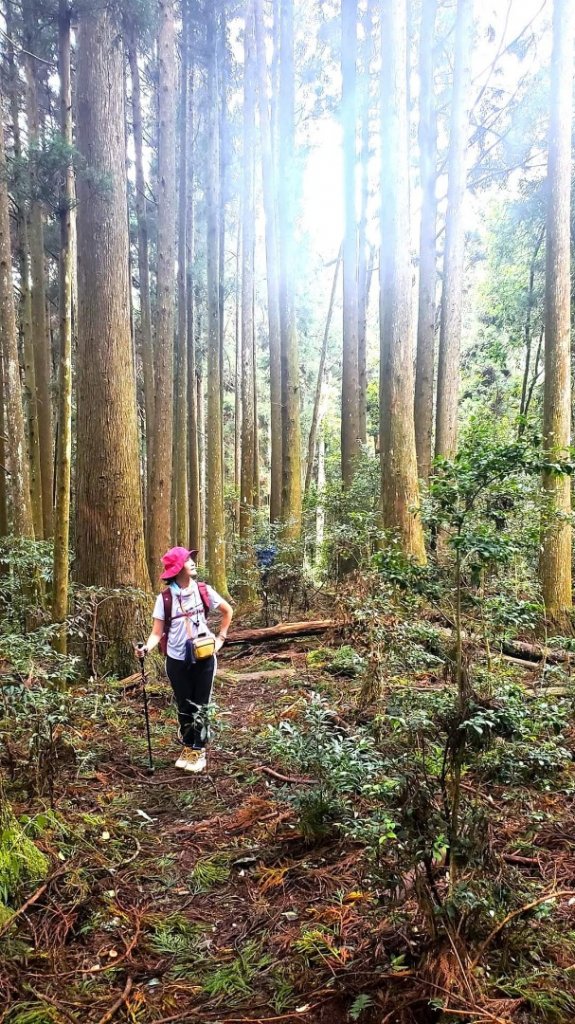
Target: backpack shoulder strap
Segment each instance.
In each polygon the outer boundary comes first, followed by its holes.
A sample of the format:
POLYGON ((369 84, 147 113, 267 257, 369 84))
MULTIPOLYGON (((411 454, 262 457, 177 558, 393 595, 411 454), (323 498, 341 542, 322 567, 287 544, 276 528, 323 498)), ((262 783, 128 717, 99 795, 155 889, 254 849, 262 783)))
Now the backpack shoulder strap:
POLYGON ((162 596, 164 611, 164 634, 167 638, 170 629, 172 617, 172 605, 173 597, 171 588, 168 585, 162 592, 162 596))
POLYGON ((207 585, 205 582, 198 582, 198 588, 199 592, 206 615, 210 612, 210 599, 208 594, 207 585))

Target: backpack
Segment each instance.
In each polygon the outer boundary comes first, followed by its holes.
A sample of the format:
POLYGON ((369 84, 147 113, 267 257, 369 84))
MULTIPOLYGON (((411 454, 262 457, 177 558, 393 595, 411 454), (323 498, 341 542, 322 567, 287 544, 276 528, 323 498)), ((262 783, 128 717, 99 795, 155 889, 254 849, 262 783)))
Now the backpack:
MULTIPOLYGON (((162 595, 164 611, 164 626, 163 633, 159 642, 159 648, 162 654, 167 655, 168 636, 172 619, 173 592, 169 586, 162 591, 162 595)), ((202 582, 197 582, 198 589, 206 616, 210 610, 210 601, 206 583, 202 582)))

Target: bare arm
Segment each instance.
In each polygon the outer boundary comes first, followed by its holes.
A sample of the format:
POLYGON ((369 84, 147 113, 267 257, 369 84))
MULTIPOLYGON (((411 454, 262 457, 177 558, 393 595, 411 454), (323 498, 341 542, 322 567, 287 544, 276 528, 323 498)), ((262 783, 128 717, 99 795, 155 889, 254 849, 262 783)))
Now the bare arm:
POLYGON ((226 638, 229 626, 233 616, 233 610, 229 603, 222 599, 222 600, 218 607, 218 610, 221 614, 221 620, 219 632, 216 641, 216 651, 220 650, 224 643, 226 638))

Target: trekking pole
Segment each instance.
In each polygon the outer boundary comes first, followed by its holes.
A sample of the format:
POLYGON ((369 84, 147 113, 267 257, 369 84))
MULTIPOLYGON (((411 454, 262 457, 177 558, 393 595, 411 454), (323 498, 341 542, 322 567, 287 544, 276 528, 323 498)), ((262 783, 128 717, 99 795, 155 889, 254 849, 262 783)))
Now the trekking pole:
POLYGON ((144 711, 146 727, 149 766, 148 770, 148 774, 154 774, 155 768, 154 769, 151 741, 150 727, 148 705, 146 685, 145 660, 144 655, 139 659, 141 664, 141 669, 142 687, 144 711))

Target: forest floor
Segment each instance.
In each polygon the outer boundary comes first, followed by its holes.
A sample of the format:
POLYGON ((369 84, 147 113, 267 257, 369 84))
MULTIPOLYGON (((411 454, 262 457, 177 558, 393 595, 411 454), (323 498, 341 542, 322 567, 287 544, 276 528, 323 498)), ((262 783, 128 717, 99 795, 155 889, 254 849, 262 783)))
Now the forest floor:
MULTIPOLYGON (((145 1024, 192 1021, 254 1024, 300 1020, 302 1024, 471 1022, 566 1021, 573 1020, 575 956, 575 774, 568 767, 559 787, 490 785, 474 793, 475 806, 489 812, 490 867, 502 890, 513 880, 518 892, 507 946, 508 976, 495 979, 481 957, 475 971, 465 968, 456 984, 447 961, 461 953, 429 935, 429 911, 414 875, 402 878, 400 897, 378 883, 364 844, 356 837, 329 832, 309 837, 295 795, 313 792, 313 785, 295 779, 294 767, 278 758, 268 741, 269 727, 298 722, 315 692, 324 696, 346 736, 358 723, 356 680, 337 678, 309 665, 307 651, 319 643, 310 640, 273 651, 225 652, 215 690, 217 715, 206 775, 195 776, 175 768, 175 717, 167 682, 148 683, 155 775, 148 775, 141 686, 99 682, 73 688, 73 729, 54 728, 49 751, 26 759, 16 737, 3 758, 6 793, 15 816, 51 864, 41 884, 30 887, 17 916, 0 923, 0 1024, 108 1024, 112 1021, 145 1024), (526 941, 536 945, 528 970, 512 970, 526 941), (554 892, 566 894, 552 903, 540 902, 530 915, 526 904, 554 892), (451 1011, 443 1013, 449 991, 451 1011)), ((504 919, 499 906, 490 914, 496 925, 504 919)), ((473 777, 463 784, 473 793, 473 777)), ((486 944, 500 946, 495 934, 486 944)))

